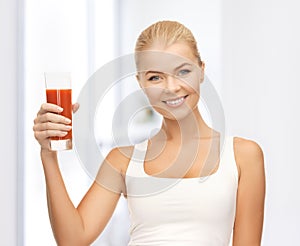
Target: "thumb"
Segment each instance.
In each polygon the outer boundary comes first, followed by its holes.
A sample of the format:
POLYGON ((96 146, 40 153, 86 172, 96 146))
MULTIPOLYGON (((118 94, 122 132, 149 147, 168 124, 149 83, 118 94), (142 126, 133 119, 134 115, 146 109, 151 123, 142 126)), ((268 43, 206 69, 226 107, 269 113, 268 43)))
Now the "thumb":
POLYGON ((79 103, 76 103, 72 105, 72 109, 73 113, 76 113, 80 106, 79 103))

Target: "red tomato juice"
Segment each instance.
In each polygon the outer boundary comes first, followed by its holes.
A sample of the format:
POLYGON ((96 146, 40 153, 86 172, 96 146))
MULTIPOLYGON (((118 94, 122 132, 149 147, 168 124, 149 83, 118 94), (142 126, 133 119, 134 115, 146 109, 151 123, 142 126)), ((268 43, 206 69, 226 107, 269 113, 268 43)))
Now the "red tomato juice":
MULTIPOLYGON (((60 113, 59 114, 64 116, 72 120, 72 89, 46 89, 46 95, 48 104, 49 103, 55 104, 63 108, 64 110, 60 113)), ((72 139, 72 130, 70 130, 66 136, 62 137, 53 137, 50 139, 55 140, 59 140, 72 139)), ((73 123, 69 124, 72 125, 72 124, 73 123)))

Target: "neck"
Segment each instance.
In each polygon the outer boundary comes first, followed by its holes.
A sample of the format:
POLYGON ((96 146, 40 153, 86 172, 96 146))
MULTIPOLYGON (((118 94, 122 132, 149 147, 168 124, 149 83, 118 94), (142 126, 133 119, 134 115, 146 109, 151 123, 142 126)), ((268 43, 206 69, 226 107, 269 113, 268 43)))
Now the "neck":
POLYGON ((162 131, 164 136, 169 140, 176 141, 182 141, 182 139, 183 135, 186 139, 195 139, 206 138, 211 137, 212 133, 212 129, 208 127, 204 120, 203 119, 198 109, 198 107, 196 107, 191 113, 182 119, 178 120, 171 119, 165 118, 163 119, 161 131, 162 131))

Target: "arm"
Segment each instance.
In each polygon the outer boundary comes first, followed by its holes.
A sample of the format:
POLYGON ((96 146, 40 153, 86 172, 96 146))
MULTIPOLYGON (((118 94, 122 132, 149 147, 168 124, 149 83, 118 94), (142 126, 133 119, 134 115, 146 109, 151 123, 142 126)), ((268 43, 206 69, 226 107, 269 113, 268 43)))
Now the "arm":
POLYGON ((233 246, 259 246, 261 242, 264 214, 265 184, 264 159, 263 152, 259 145, 254 141, 238 138, 235 142, 235 157, 239 171, 239 182, 237 195, 236 214, 233 235, 233 246))
POLYGON ((114 189, 110 189, 101 185, 101 180, 94 182, 77 208, 73 204, 67 192, 59 167, 56 152, 49 151, 49 136, 61 136, 70 129, 66 127, 67 121, 61 116, 54 113, 58 111, 57 106, 49 104, 43 104, 34 123, 34 128, 35 136, 41 146, 41 157, 45 175, 49 216, 53 232, 58 245, 78 245, 82 246, 91 244, 103 230, 110 218, 117 204, 121 193, 124 189, 122 185, 123 179, 120 168, 120 164, 127 160, 118 149, 115 149, 108 154, 99 171, 99 176, 104 176, 114 174, 110 177, 111 182, 115 185, 114 189), (113 173, 106 171, 114 169, 113 173))

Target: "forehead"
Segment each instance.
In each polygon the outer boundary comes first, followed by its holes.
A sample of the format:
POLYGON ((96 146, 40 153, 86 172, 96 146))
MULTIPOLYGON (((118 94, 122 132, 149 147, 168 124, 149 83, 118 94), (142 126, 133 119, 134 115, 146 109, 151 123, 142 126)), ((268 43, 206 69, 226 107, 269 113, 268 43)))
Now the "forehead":
POLYGON ((187 63, 189 64, 196 65, 197 60, 192 51, 190 47, 186 44, 179 43, 175 43, 175 44, 165 47, 159 45, 155 45, 144 51, 138 52, 137 51, 136 56, 137 68, 138 72, 149 71, 158 71, 163 72, 170 73, 176 68, 183 64, 187 63))

